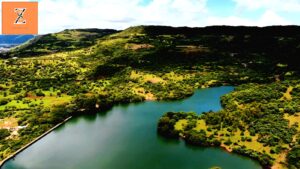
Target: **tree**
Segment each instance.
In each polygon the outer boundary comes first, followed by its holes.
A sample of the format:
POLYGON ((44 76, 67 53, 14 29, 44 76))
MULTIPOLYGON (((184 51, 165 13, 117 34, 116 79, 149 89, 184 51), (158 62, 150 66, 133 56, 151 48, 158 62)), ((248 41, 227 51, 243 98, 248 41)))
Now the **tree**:
POLYGON ((295 169, 300 168, 300 146, 295 146, 297 147, 292 148, 292 150, 288 153, 287 158, 289 166, 291 169, 295 169))
POLYGON ((10 134, 9 130, 5 129, 0 129, 0 140, 4 139, 10 135, 10 134))
POLYGON ((9 102, 8 101, 7 99, 0 99, 0 106, 5 105, 9 102))

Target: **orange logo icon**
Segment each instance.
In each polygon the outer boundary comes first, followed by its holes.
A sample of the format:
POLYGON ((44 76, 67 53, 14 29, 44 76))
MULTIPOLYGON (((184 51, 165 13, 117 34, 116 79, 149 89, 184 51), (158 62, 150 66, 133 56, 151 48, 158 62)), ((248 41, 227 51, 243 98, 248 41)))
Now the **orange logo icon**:
POLYGON ((2 34, 16 34, 14 35, 21 34, 38 34, 38 2, 2 2, 2 34))

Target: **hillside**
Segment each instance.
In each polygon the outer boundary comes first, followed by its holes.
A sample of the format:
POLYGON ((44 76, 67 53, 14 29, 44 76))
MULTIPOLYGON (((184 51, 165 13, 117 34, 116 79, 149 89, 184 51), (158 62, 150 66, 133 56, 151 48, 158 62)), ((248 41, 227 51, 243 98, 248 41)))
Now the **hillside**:
MULTIPOLYGON (((21 147, 68 117, 85 113, 92 113, 109 108, 113 105, 119 103, 139 102, 146 100, 176 100, 191 96, 196 89, 225 85, 232 85, 237 86, 235 91, 221 98, 225 110, 215 113, 211 112, 199 117, 195 115, 190 116, 167 114, 159 124, 160 133, 167 136, 194 138, 196 144, 203 138, 207 141, 215 140, 221 143, 214 146, 228 144, 231 149, 239 149, 238 153, 245 154, 260 161, 266 167, 270 167, 276 164, 282 168, 291 167, 298 167, 297 161, 300 157, 296 153, 299 149, 300 130, 296 126, 298 121, 299 107, 299 67, 296 61, 300 55, 300 27, 295 26, 258 28, 254 27, 231 27, 181 28, 150 26, 139 26, 129 28, 123 31, 89 29, 85 30, 67 30, 57 33, 37 37, 29 42, 1 56, 0 63, 0 117, 2 126, 0 122, 0 158, 3 159, 21 147), (239 148, 241 140, 241 130, 249 142, 265 147, 259 150, 246 144, 242 147, 243 153, 239 148), (175 123, 188 123, 192 122, 189 128, 174 128, 175 123), (273 134, 273 126, 283 129, 273 134), (229 136, 238 139, 234 140, 227 141, 229 136), (290 157, 280 159, 280 154, 290 157)), ((200 146, 214 145, 209 143, 200 146)))
POLYGON ((59 33, 42 35, 38 36, 26 43, 13 49, 12 51, 1 55, 4 57, 24 57, 42 55, 53 53, 56 53, 62 51, 68 51, 82 48, 94 45, 96 40, 97 39, 110 34, 118 32, 110 29, 74 29, 72 30, 65 30, 59 33))

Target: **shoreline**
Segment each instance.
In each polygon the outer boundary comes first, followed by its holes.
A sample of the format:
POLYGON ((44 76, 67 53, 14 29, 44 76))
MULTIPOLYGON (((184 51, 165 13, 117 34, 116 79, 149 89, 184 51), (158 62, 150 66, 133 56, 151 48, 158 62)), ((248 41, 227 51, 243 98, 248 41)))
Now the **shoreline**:
POLYGON ((33 140, 22 147, 18 150, 16 151, 12 154, 4 159, 5 160, 0 161, 0 169, 1 169, 6 162, 10 160, 23 151, 29 147, 49 134, 57 128, 64 124, 72 118, 72 116, 70 116, 60 123, 56 125, 47 131, 43 134, 33 140))
MULTIPOLYGON (((0 161, 0 169, 2 169, 3 165, 8 161, 12 159, 20 153, 29 147, 49 134, 57 128, 69 121, 74 116, 70 116, 60 123, 59 123, 32 141, 22 147, 6 158, 4 160, 0 161)), ((240 155, 244 157, 247 157, 259 163, 262 168, 266 168, 262 165, 261 165, 259 161, 248 156, 242 154, 234 153, 232 149, 230 149, 224 145, 219 145, 221 146, 209 146, 207 147, 212 147, 219 148, 223 150, 228 153, 240 155)), ((208 86, 204 88, 201 88, 194 90, 192 94, 188 96, 184 96, 183 98, 176 99, 174 100, 179 100, 188 98, 195 94, 196 91, 200 89, 206 89, 210 88, 228 86, 226 85, 223 85, 219 86, 208 86)), ((158 102, 163 101, 161 102, 175 101, 173 100, 156 100, 149 100, 145 99, 144 101, 132 102, 126 102, 125 104, 135 103, 150 102, 158 102)), ((120 104, 121 103, 115 104, 114 102, 113 106, 107 106, 104 110, 108 109, 116 105, 120 104)), ((184 137, 179 137, 181 138, 185 141, 184 137)), ((86 109, 82 109, 82 111, 86 111, 86 109)), ((75 116, 79 115, 77 114, 73 115, 75 116)), ((98 108, 97 108, 98 110, 100 109, 98 108)), ((123 104, 122 102, 121 104, 123 104)))
MULTIPOLYGON (((64 124, 72 118, 74 117, 72 116, 70 116, 60 123, 57 124, 53 127, 41 135, 30 142, 23 146, 19 149, 1 161, 0 162, 0 169, 2 169, 3 165, 8 161, 12 159, 20 153, 29 147, 49 134, 57 128, 64 124)), ((138 101, 138 103, 150 101, 159 101, 156 99, 152 100, 148 100, 146 99, 142 101, 138 101)), ((107 105, 103 110, 109 109, 117 104, 114 103, 113 106, 107 105)), ((186 96, 183 97, 186 98, 187 98, 193 95, 194 94, 196 90, 194 91, 193 91, 192 95, 186 96)), ((126 102, 126 104, 129 104, 131 102, 126 102)), ((86 111, 86 109, 84 109, 81 111, 86 111)), ((76 114, 73 116, 77 116, 77 114, 76 114)), ((181 99, 177 99, 175 100, 179 100, 181 99)), ((169 100, 165 100, 163 101, 167 101, 169 100)), ((210 88, 209 86, 208 88, 210 88)), ((98 107, 97 109, 99 109, 98 107)))

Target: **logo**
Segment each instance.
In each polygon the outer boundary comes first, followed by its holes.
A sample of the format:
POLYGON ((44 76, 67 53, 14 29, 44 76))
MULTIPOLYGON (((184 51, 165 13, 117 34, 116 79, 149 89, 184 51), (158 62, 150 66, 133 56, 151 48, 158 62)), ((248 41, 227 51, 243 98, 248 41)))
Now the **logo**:
POLYGON ((38 2, 31 2, 33 1, 27 2, 10 2, 4 1, 6 2, 2 2, 2 34, 12 35, 38 34, 38 2))
POLYGON ((17 15, 17 19, 15 20, 15 24, 26 24, 26 21, 24 17, 24 14, 26 10, 26 8, 15 8, 15 12, 17 15))

